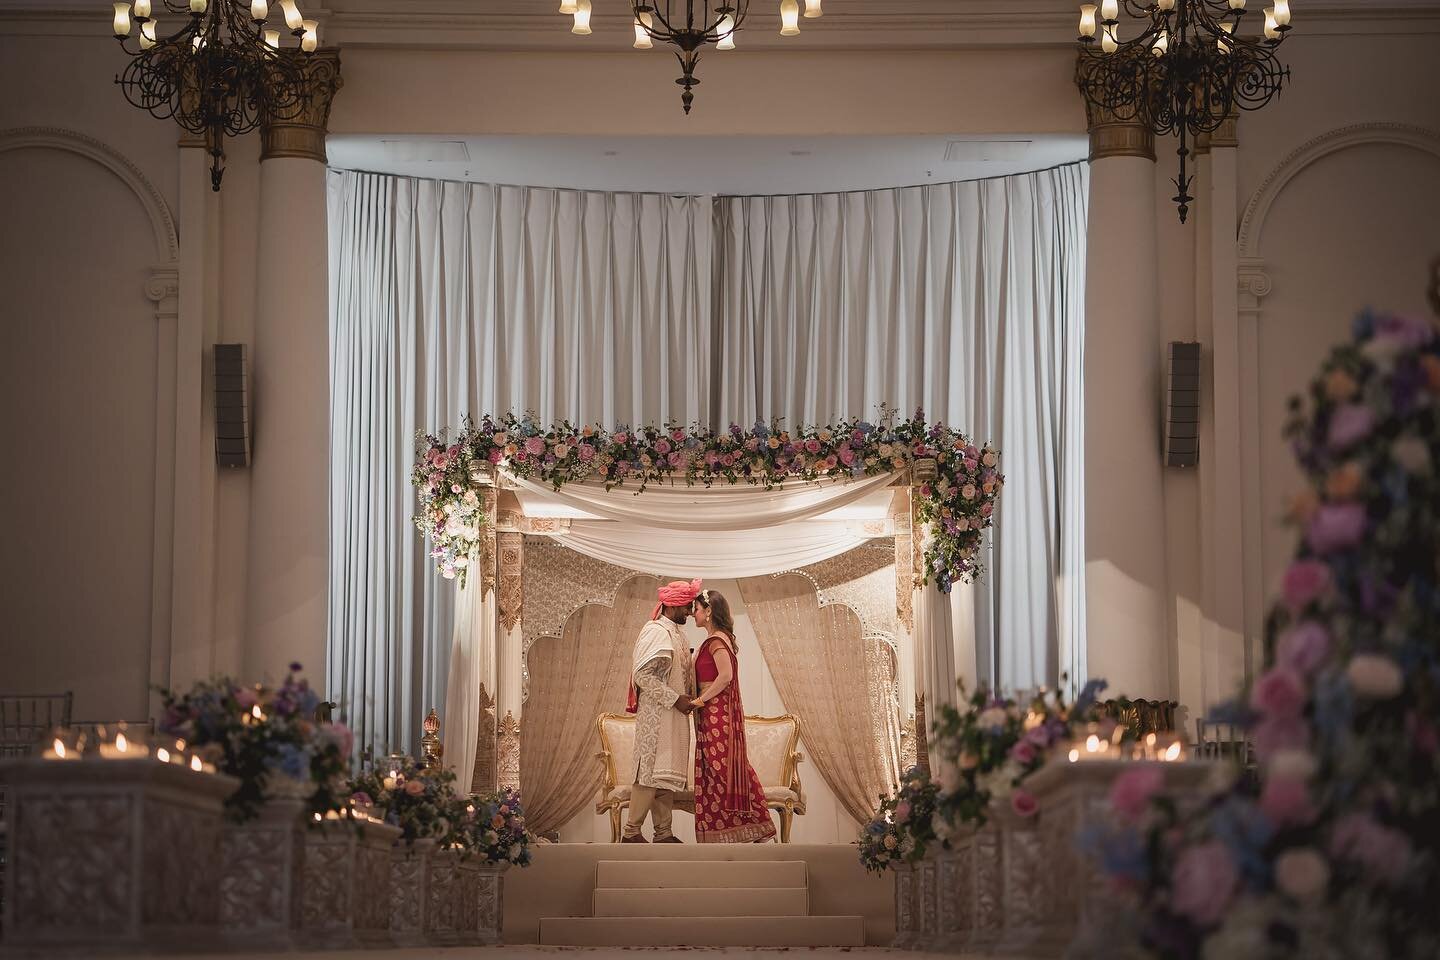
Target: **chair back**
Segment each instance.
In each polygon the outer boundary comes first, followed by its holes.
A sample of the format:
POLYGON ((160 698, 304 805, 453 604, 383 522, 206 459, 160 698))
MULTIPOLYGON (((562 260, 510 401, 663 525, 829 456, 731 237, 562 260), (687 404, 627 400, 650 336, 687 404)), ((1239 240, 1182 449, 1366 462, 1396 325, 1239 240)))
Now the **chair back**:
POLYGON ((70 725, 74 694, 68 691, 60 694, 42 695, 0 695, 0 757, 24 756, 29 754, 51 729, 70 725))
POLYGON ((1246 737, 1244 729, 1234 724, 1207 722, 1203 719, 1196 719, 1196 740, 1195 751, 1198 758, 1214 760, 1222 759, 1237 759, 1246 767, 1254 765, 1253 749, 1246 737))
POLYGON ((601 756, 605 766, 605 790, 630 784, 634 761, 635 718, 628 714, 605 713, 599 716, 597 724, 601 748, 608 756, 601 756))
POLYGON ((745 725, 747 759, 764 787, 788 787, 794 772, 794 759, 799 737, 799 718, 793 714, 774 717, 746 716, 745 725))

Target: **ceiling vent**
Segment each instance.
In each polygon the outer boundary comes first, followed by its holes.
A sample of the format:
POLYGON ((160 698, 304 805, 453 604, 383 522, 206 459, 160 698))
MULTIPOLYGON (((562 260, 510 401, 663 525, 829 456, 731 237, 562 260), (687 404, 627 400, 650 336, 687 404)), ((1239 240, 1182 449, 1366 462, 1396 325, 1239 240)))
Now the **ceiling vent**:
POLYGON ((470 160, 467 144, 463 141, 425 140, 380 140, 380 147, 385 160, 395 162, 441 162, 462 163, 470 160))
POLYGON ((1032 142, 1028 140, 954 140, 947 143, 944 158, 945 162, 967 162, 1012 161, 1022 159, 1032 142))

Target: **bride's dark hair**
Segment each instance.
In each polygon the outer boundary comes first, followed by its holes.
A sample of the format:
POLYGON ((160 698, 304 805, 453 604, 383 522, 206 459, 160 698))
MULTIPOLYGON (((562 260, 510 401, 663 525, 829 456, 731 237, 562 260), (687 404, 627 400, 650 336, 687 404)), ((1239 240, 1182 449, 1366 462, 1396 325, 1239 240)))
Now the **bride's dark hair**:
POLYGON ((712 626, 725 633, 733 644, 739 645, 734 630, 733 617, 728 602, 723 595, 713 590, 703 590, 696 600, 710 611, 712 626))

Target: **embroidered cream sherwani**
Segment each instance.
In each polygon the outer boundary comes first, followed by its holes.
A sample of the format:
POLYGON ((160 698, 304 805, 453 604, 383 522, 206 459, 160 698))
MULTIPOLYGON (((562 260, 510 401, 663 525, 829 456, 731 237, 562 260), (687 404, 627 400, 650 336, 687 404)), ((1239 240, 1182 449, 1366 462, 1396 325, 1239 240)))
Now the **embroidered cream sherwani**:
POLYGON ((682 791, 687 788, 689 766, 693 763, 690 718, 673 707, 680 696, 694 696, 694 673, 687 642, 679 626, 667 618, 663 617, 646 623, 637 639, 632 666, 638 697, 634 751, 635 763, 634 784, 662 790, 682 791))

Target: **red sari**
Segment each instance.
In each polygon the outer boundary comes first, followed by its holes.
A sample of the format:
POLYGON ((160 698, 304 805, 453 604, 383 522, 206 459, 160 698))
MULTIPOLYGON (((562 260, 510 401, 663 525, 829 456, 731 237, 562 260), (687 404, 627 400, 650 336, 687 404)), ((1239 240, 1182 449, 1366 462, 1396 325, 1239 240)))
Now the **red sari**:
POLYGON ((702 843, 763 841, 774 837, 776 830, 765 801, 762 785, 747 760, 743 709, 739 689, 738 665, 728 638, 716 635, 707 639, 695 661, 696 680, 701 691, 720 674, 712 650, 719 644, 731 655, 733 669, 731 682, 697 712, 697 736, 695 782, 695 825, 697 841, 702 843))

